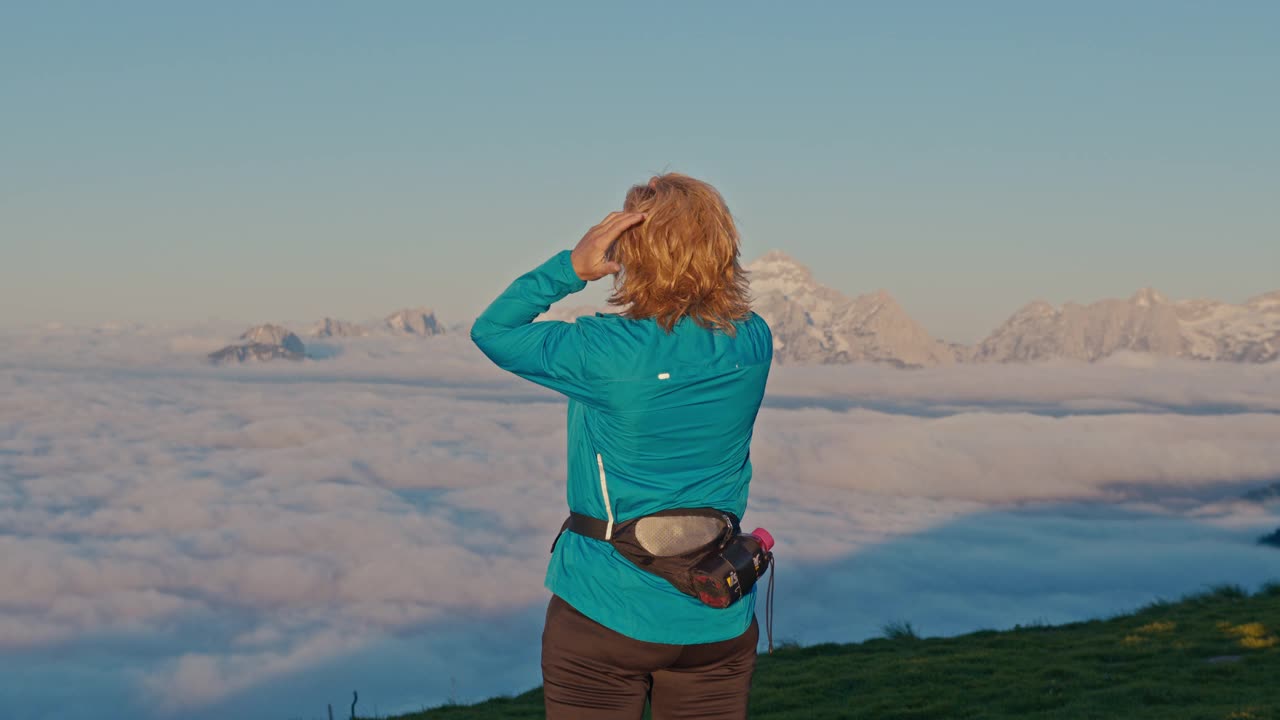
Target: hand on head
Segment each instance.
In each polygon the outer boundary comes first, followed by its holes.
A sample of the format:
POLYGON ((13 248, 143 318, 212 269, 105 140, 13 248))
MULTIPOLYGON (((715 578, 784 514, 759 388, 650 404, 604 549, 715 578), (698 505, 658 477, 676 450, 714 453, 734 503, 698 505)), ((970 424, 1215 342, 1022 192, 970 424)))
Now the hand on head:
POLYGON ((624 231, 644 220, 646 216, 642 213, 614 211, 586 233, 571 253, 572 266, 579 278, 585 281, 592 281, 620 271, 621 267, 618 263, 606 260, 605 255, 610 247, 624 231))

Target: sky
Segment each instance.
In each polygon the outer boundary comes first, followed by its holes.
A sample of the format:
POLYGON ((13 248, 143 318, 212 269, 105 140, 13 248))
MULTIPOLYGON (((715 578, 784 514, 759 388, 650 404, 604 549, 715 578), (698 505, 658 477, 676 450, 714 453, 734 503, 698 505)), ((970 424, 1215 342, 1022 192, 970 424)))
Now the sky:
MULTIPOLYGON (((521 692, 539 685, 547 549, 565 514, 565 406, 561 396, 500 371, 462 334, 309 341, 325 360, 212 367, 203 358, 239 327, 228 322, 170 331, 149 328, 0 330, 0 638, 0 705, 10 720, 324 719, 326 703, 344 712, 357 689, 361 714, 379 715, 521 692)), ((1280 526, 1280 501, 1254 502, 1245 496, 1280 480, 1280 364, 1203 363, 1121 353, 1094 364, 969 365, 911 371, 868 365, 773 368, 752 444, 753 479, 745 526, 765 526, 776 538, 774 642, 854 642, 881 635, 886 623, 909 622, 923 637, 1104 617, 1227 582, 1251 591, 1280 578, 1280 551, 1255 542, 1280 526)))
POLYGON ((1270 2, 1161 2, 1115 3, 544 3, 80 2, 0 3, 0 326, 122 322, 172 324, 218 317, 246 324, 333 316, 358 322, 410 306, 433 306, 448 325, 469 321, 515 276, 575 241, 652 173, 677 169, 719 187, 740 224, 744 260, 780 248, 814 269, 818 280, 850 295, 886 288, 935 336, 964 343, 980 339, 1027 301, 1087 302, 1154 286, 1172 298, 1211 297, 1234 302, 1280 287, 1280 92, 1280 5, 1270 2))

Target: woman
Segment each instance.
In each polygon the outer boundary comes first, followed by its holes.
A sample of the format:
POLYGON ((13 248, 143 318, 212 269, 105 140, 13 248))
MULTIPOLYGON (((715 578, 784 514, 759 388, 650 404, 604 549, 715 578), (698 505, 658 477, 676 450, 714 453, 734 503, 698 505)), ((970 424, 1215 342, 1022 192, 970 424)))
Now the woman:
MULTIPOLYGON (((568 396, 568 509, 613 524, 671 508, 714 508, 743 516, 752 474, 748 448, 772 358, 772 336, 766 323, 750 310, 746 275, 739 263, 739 236, 720 194, 708 183, 670 172, 628 190, 622 212, 613 212, 586 234, 572 251, 564 250, 512 283, 476 320, 470 337, 498 366, 568 396), (556 301, 607 275, 616 275, 610 304, 624 308, 619 315, 599 314, 568 322, 532 322, 556 301)), ((713 608, 631 562, 608 541, 563 531, 554 544, 545 584, 552 593, 542 639, 542 665, 547 716, 551 720, 638 720, 648 699, 655 718, 745 718, 759 632, 755 616, 755 589, 727 608, 713 608)))

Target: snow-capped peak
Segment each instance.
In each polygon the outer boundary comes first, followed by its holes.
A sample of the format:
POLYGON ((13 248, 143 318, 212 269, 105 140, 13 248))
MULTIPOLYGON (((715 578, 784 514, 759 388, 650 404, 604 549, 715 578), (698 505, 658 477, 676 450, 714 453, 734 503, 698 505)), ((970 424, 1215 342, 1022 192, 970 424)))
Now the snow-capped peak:
POLYGON ((772 250, 746 266, 752 291, 756 295, 772 292, 790 296, 802 291, 813 291, 817 286, 809 269, 782 251, 772 250))
POLYGON ((1056 315, 1058 311, 1052 304, 1042 299, 1038 299, 1029 303, 1017 312, 1015 316, 1032 316, 1047 317, 1056 315))
POLYGON ((443 334, 444 329, 438 321, 433 310, 425 307, 417 307, 400 310, 386 317, 384 321, 385 327, 395 334, 426 336, 443 334))
POLYGON ((306 350, 300 339, 285 327, 272 324, 264 324, 252 327, 238 337, 242 342, 232 344, 209 354, 207 358, 212 364, 219 364, 252 361, 263 361, 279 358, 294 360, 303 360, 306 350))
POLYGON ((767 252, 750 263, 748 267, 757 268, 765 268, 773 266, 786 267, 795 267, 807 271, 804 265, 785 252, 780 250, 775 249, 767 252))
POLYGON ((277 345, 300 354, 304 352, 304 347, 300 339, 288 329, 278 325, 270 324, 263 324, 251 328, 240 335, 240 340, 246 340, 249 344, 277 345))
POLYGON ((325 337, 360 337, 368 335, 368 331, 360 325, 327 317, 314 325, 308 334, 312 336, 325 337))
POLYGON ((1167 298, 1155 289, 1150 287, 1146 287, 1138 291, 1130 298, 1130 302, 1139 307, 1150 307, 1155 305, 1167 303, 1167 298))
POLYGON ((920 367, 955 362, 955 353, 934 340, 898 306, 890 294, 882 289, 853 299, 817 282, 808 268, 785 253, 774 250, 760 257, 747 266, 754 309, 771 325, 774 341, 774 357, 784 361, 831 363, 865 361, 881 362, 901 366, 920 367))

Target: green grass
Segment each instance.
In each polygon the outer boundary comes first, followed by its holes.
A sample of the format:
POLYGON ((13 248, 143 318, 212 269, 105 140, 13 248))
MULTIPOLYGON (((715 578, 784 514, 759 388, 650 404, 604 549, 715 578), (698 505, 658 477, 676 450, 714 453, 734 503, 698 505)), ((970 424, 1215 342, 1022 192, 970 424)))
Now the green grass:
MULTIPOLYGON (((1094 718, 1182 720, 1260 720, 1280 717, 1280 584, 1270 584, 1251 595, 1237 586, 1224 586, 1175 601, 1159 601, 1129 615, 1057 626, 1020 626, 1008 631, 981 631, 950 638, 917 638, 909 623, 887 624, 884 637, 854 644, 789 645, 759 656, 751 694, 750 717, 765 720, 820 720, 826 718, 909 720, 964 718, 1088 720, 1094 718)), ((541 688, 513 697, 499 698, 471 706, 446 706, 384 720, 482 720, 544 717, 541 688)))

